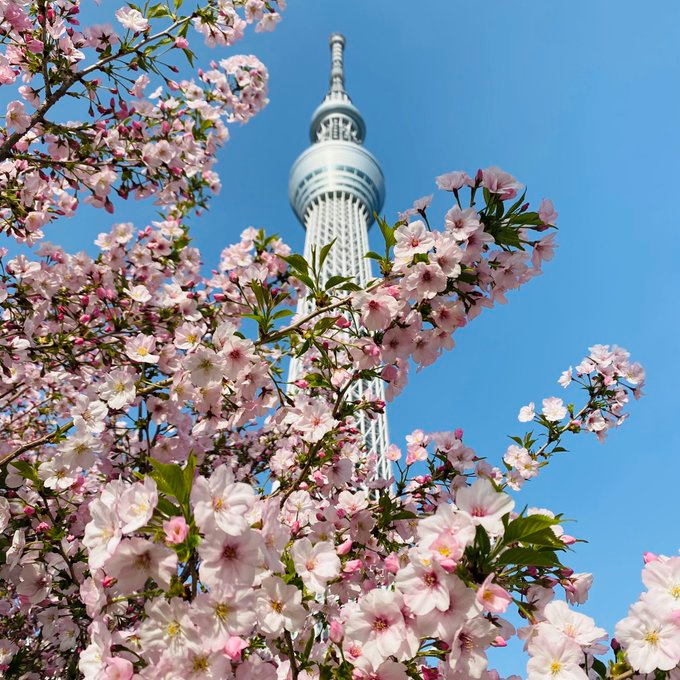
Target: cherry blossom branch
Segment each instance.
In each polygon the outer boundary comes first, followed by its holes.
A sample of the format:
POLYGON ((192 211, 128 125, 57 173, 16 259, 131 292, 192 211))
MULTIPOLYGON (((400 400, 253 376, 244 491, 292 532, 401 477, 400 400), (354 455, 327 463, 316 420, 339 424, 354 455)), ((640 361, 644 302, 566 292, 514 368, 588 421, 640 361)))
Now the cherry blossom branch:
MULTIPOLYGON (((30 118, 29 130, 44 120, 46 114, 69 90, 75 83, 81 81, 89 74, 100 69, 107 64, 113 61, 130 55, 147 45, 168 35, 173 31, 192 19, 193 14, 175 22, 166 29, 146 38, 133 47, 123 47, 115 53, 98 61, 80 72, 75 73, 71 76, 65 79, 60 87, 51 94, 47 85, 46 90, 46 97, 44 102, 30 118)), ((22 139, 26 131, 20 132, 16 131, 7 137, 0 147, 0 161, 4 161, 10 157, 14 145, 22 139)))
POLYGON ((73 420, 69 420, 62 426, 44 436, 27 443, 8 453, 1 457, 0 458, 0 468, 6 464, 22 454, 32 449, 51 442, 56 438, 69 431, 73 425, 73 420))
MULTIPOLYGON (((282 339, 292 332, 297 330, 313 319, 325 313, 351 303, 351 297, 349 295, 336 302, 316 309, 296 322, 272 334, 259 339, 254 344, 257 346, 282 339)), ((383 285, 387 279, 382 279, 366 289, 366 292, 371 292, 383 285)))
POLYGON ((292 680, 298 680, 299 675, 299 671, 295 654, 295 652, 291 635, 289 631, 285 629, 284 636, 288 649, 290 661, 290 668, 291 672, 292 680))
MULTIPOLYGON (((42 445, 50 443, 55 439, 69 431, 74 426, 74 421, 71 419, 50 433, 23 445, 1 457, 0 458, 0 467, 1 467, 26 452, 42 445)), ((166 379, 146 388, 141 389, 136 393, 140 395, 152 394, 160 388, 166 387, 171 383, 171 379, 166 379)))

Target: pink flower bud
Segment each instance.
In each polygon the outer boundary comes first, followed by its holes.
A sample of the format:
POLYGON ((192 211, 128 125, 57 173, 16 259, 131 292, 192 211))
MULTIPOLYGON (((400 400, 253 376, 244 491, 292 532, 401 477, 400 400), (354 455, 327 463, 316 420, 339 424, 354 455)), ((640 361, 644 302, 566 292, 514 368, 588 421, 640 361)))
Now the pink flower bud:
POLYGON ((188 40, 185 38, 181 37, 177 37, 175 40, 175 47, 180 49, 184 49, 188 48, 189 44, 188 40))
POLYGON ((349 320, 343 316, 339 316, 335 321, 335 325, 340 328, 347 328, 351 325, 349 320))
POLYGON ((29 506, 25 506, 23 510, 24 514, 30 517, 34 515, 35 514, 35 510, 33 507, 29 506))
POLYGON ((343 572, 350 574, 355 573, 361 569, 362 565, 362 561, 358 559, 354 560, 349 560, 343 567, 343 572))
POLYGON ((459 440, 463 439, 464 430, 460 428, 456 428, 454 431, 454 437, 459 440))
POLYGON ((397 557, 396 553, 392 553, 386 557, 384 564, 388 572, 395 574, 399 571, 400 566, 398 557, 397 557))
POLYGON ((107 588, 108 588, 117 580, 114 578, 106 575, 102 581, 102 587, 107 588))
POLYGON ((571 545, 575 543, 577 539, 572 536, 565 534, 563 534, 560 538, 561 541, 566 545, 571 545))
POLYGON ((36 528, 37 531, 44 531, 49 530, 50 527, 49 524, 43 521, 44 522, 40 522, 36 528))
POLYGON ((501 636, 497 636, 491 643, 492 646, 497 647, 506 647, 507 643, 505 639, 501 636))
POLYGON ((189 532, 189 528, 184 517, 180 516, 176 516, 163 523, 163 528, 165 532, 165 537, 167 542, 173 544, 180 544, 185 540, 189 532))
POLYGON ((231 636, 224 647, 224 652, 232 661, 236 661, 240 660, 242 650, 248 646, 248 642, 237 636, 231 636))
POLYGON ((84 314, 79 317, 79 323, 83 324, 87 324, 91 319, 91 316, 88 314, 84 314))
POLYGON ((453 573, 457 566, 457 562, 450 558, 446 558, 441 560, 439 564, 447 573, 453 573))
POLYGON ((353 544, 351 539, 349 538, 336 548, 336 553, 342 556, 348 554, 351 549, 353 544))
POLYGON ((649 552, 644 552, 643 555, 643 559, 645 564, 647 564, 654 561, 658 561, 658 557, 655 553, 649 552))
POLYGON ((333 619, 330 623, 329 632, 329 636, 332 642, 336 644, 340 644, 344 635, 343 625, 337 620, 333 619))

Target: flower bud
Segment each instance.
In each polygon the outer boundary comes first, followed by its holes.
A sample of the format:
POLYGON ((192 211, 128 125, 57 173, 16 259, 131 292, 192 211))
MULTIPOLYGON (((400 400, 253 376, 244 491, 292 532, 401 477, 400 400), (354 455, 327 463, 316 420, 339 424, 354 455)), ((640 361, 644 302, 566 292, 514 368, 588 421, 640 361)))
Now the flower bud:
POLYGON ((343 556, 348 554, 351 549, 353 544, 352 540, 349 538, 336 548, 336 554, 343 556))
POLYGON ((189 532, 189 528, 184 517, 180 516, 175 516, 163 523, 163 527, 165 534, 165 538, 168 543, 175 544, 180 544, 185 540, 189 532))
POLYGON ((400 566, 398 556, 394 553, 390 553, 385 560, 385 567, 389 573, 396 574, 399 570, 400 566))
POLYGON ((237 636, 230 636, 224 648, 224 654, 233 661, 239 661, 241 657, 241 651, 247 647, 249 643, 237 636))
POLYGON ((351 560, 345 563, 343 567, 343 572, 350 574, 355 573, 361 569, 363 562, 359 559, 354 559, 356 560, 351 560))
POLYGON ((330 622, 329 631, 329 636, 332 642, 339 645, 342 640, 344 634, 343 625, 337 620, 335 619, 330 622))

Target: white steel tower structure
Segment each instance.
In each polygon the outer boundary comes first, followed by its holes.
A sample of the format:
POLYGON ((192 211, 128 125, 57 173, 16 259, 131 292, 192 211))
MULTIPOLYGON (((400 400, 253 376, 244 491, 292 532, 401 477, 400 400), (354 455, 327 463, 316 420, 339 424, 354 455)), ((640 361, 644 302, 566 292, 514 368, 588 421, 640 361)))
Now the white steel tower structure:
MULTIPOLYGON (((368 229, 374 220, 373 213, 379 213, 384 203, 384 178, 377 160, 362 146, 365 135, 365 122, 345 90, 343 55, 345 40, 343 34, 331 34, 331 75, 329 91, 313 115, 310 127, 311 146, 298 157, 291 170, 289 182, 289 198, 294 211, 306 230, 304 257, 309 261, 314 246, 318 254, 323 246, 335 240, 322 271, 325 280, 334 275, 349 277, 362 287, 372 278, 370 261, 364 257, 368 250, 368 229)), ((363 436, 369 456, 375 455, 378 475, 385 479, 391 476, 390 463, 386 456, 388 437, 386 415, 380 414, 370 418, 361 410, 358 425, 363 436)), ((347 398, 359 400, 364 392, 384 401, 384 387, 381 380, 357 382, 347 398)), ((291 384, 300 376, 300 364, 293 359, 288 378, 291 384)), ((311 311, 312 303, 301 298, 298 304, 298 314, 303 315, 311 311)))

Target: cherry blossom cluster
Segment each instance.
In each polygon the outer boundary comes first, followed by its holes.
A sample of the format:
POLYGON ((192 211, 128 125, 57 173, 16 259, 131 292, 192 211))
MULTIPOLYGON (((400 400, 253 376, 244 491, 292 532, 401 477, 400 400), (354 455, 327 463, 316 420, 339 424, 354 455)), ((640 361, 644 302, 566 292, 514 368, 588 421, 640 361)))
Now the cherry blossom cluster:
POLYGON ((616 646, 620 648, 619 654, 640 675, 651 674, 657 669, 670 672, 667 677, 675 679, 680 676, 680 557, 657 556, 651 552, 644 555, 646 564, 642 572, 642 579, 647 591, 641 595, 640 600, 631 606, 627 617, 620 621, 615 628, 616 646))
MULTIPOLYGON (((410 435, 403 468, 397 447, 388 452, 400 474, 392 482, 375 478, 375 461, 365 455, 355 422, 358 411, 379 411, 381 403, 347 397, 347 385, 365 378, 364 352, 354 358, 351 345, 400 326, 388 317, 374 328, 358 301, 388 286, 406 319, 424 311, 423 300, 407 282, 418 260, 384 267, 385 275, 362 292, 335 286, 325 290, 312 319, 290 318, 297 289, 313 297, 321 295, 311 276, 301 283, 301 264, 281 241, 250 228, 222 254, 219 268, 206 279, 200 274, 200 258, 179 221, 165 220, 138 232, 122 223, 97 238, 100 256, 73 255, 42 242, 37 262, 23 255, 2 259, 3 336, 0 352, 6 383, 1 414, 7 437, 1 450, 6 491, 1 509, 6 558, 0 577, 6 603, 0 625, 4 665, 9 676, 50 678, 79 673, 83 678, 341 678, 370 679, 498 677, 487 669, 487 648, 505 645, 515 630, 502 615, 513 606, 534 625, 558 585, 570 603, 584 601, 592 578, 563 567, 561 556, 573 542, 550 510, 536 508, 517 516, 512 498, 500 489, 503 476, 464 444, 462 431, 410 435), (311 371, 289 396, 282 371, 281 358, 300 349, 308 341, 311 371)), ((487 257, 466 265, 471 283, 495 252, 487 245, 487 257)), ((615 380, 623 373, 624 355, 617 350, 615 380)), ((397 251, 401 229, 414 229, 401 221, 393 230, 397 251)), ((427 299, 433 305, 450 290, 427 299)))
MULTIPOLYGON (((507 172, 492 167, 478 172, 473 180, 465 171, 454 172, 437 178, 438 187, 452 194, 453 204, 444 215, 440 230, 431 225, 427 213, 432 197, 421 199, 393 226, 378 220, 385 242, 385 256, 374 253, 367 254, 379 262, 384 279, 353 295, 352 308, 359 318, 353 322, 341 314, 325 331, 323 347, 311 347, 304 357, 315 385, 343 382, 342 375, 356 369, 379 376, 387 382, 387 396, 391 399, 399 393, 407 382, 410 360, 420 369, 433 363, 440 354, 454 346, 453 333, 497 302, 505 303, 507 292, 519 287, 541 272, 541 263, 553 256, 554 223, 557 217, 550 201, 543 201, 538 212, 529 212, 520 183, 507 172), (329 350, 335 353, 334 362, 340 362, 343 374, 334 373, 326 359, 329 350)), ((322 306, 329 291, 313 282, 308 263, 290 260, 304 296, 322 306)), ((302 326, 311 329, 321 322, 315 316, 302 326)), ((304 388, 310 381, 303 379, 299 385, 304 388)))
POLYGON ((182 1, 146 6, 142 12, 134 3, 119 8, 111 18, 116 23, 79 27, 80 3, 76 0, 45 4, 42 0, 26 3, 9 0, 0 4, 0 85, 22 84, 6 107, 4 125, 0 130, 0 230, 33 244, 43 237, 42 228, 60 216, 72 216, 82 202, 114 212, 115 199, 151 197, 174 218, 205 206, 208 196, 219 189, 219 179, 214 170, 215 152, 228 138, 227 122, 246 122, 267 103, 267 70, 254 56, 232 57, 210 65, 210 70, 198 71, 198 78, 175 81, 176 68, 164 53, 169 49, 194 62, 187 31, 193 26, 210 44, 231 45, 243 36, 246 25, 256 23, 256 30, 271 30, 279 20, 283 2, 210 0, 198 4, 190 14, 181 14, 182 1), (64 119, 57 104, 65 98, 82 100, 83 120, 64 119))
POLYGON ((532 422, 545 430, 545 435, 538 437, 531 432, 522 437, 512 437, 514 443, 508 447, 504 457, 506 483, 515 490, 519 489, 526 480, 534 478, 552 455, 567 450, 562 447, 561 437, 566 433, 584 430, 595 434, 600 442, 604 442, 608 431, 621 425, 629 415, 624 412, 631 393, 636 400, 641 396, 645 378, 644 368, 638 363, 630 362, 630 354, 618 346, 598 345, 589 348, 589 353, 574 370, 571 366, 561 374, 558 382, 564 389, 577 384, 589 396, 584 406, 577 412, 573 403, 565 404, 561 398, 551 397, 542 400, 541 411, 537 415, 534 401, 522 407, 517 418, 521 422, 532 422))

